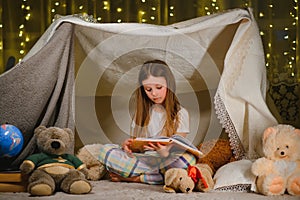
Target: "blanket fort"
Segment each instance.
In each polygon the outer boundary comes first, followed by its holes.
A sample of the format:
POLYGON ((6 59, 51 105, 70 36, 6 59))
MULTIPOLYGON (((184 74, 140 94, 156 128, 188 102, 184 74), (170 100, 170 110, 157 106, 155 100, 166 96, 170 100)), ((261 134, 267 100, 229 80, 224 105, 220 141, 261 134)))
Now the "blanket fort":
POLYGON ((251 9, 234 9, 212 15, 197 18, 166 26, 132 23, 94 23, 77 16, 63 16, 54 21, 20 63, 0 76, 0 122, 13 124, 22 130, 25 140, 25 147, 21 154, 9 164, 18 165, 22 159, 34 150, 34 136, 33 131, 38 125, 68 127, 76 130, 83 143, 116 143, 129 136, 132 113, 131 103, 134 99, 132 94, 136 88, 137 72, 143 62, 152 59, 160 59, 167 62, 174 73, 177 83, 177 89, 176 93, 182 105, 187 108, 190 113, 191 123, 191 132, 188 137, 195 145, 204 140, 219 137, 223 129, 227 132, 230 138, 232 148, 237 158, 248 157, 256 157, 261 154, 260 135, 265 128, 277 123, 267 106, 265 101, 266 87, 266 73, 263 48, 257 25, 253 17, 251 9))

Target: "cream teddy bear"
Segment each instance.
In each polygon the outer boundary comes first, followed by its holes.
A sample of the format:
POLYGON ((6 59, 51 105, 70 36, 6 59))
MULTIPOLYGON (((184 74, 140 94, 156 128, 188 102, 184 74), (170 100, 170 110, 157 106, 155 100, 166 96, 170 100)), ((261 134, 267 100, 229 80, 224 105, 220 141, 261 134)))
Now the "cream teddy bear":
POLYGON ((263 134, 263 149, 265 156, 256 160, 253 164, 251 169, 254 175, 258 177, 256 182, 257 188, 259 192, 265 195, 279 195, 283 194, 287 191, 290 195, 300 195, 300 130, 293 127, 289 125, 277 125, 266 129, 263 134))

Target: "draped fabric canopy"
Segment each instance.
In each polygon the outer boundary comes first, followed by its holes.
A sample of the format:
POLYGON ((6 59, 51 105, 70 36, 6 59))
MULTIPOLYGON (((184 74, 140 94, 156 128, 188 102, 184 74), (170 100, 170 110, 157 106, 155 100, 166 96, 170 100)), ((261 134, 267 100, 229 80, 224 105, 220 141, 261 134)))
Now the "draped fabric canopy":
MULTIPOLYGON (((9 122, 22 128, 27 137, 26 144, 33 142, 32 131, 37 125, 56 126, 75 128, 83 143, 117 143, 130 134, 130 127, 132 112, 133 93, 137 87, 137 75, 140 67, 146 60, 159 59, 166 61, 175 75, 177 86, 176 93, 181 103, 190 113, 191 132, 188 136, 196 145, 205 140, 219 137, 223 129, 227 132, 230 138, 232 147, 237 158, 248 157, 252 158, 261 154, 260 136, 263 130, 269 126, 277 123, 268 108, 265 101, 266 87, 266 74, 262 44, 257 25, 252 15, 251 9, 235 9, 209 16, 201 17, 166 26, 131 23, 92 23, 75 16, 65 16, 55 20, 31 50, 18 65, 0 76, 0 106, 1 112, 0 123, 9 122)), ((28 154, 29 145, 26 145, 23 155, 28 154)), ((17 159, 21 160, 22 156, 17 159)))

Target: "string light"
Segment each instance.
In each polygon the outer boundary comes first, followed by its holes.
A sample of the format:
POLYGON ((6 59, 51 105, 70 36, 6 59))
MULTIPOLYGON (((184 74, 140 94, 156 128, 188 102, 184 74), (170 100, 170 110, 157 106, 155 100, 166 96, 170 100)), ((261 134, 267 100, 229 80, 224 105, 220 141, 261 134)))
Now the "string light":
MULTIPOLYGON (((49 9, 47 17, 49 18, 45 27, 49 26, 49 23, 55 20, 54 16, 58 14, 61 15, 66 15, 79 13, 93 14, 94 18, 99 22, 115 22, 119 23, 128 21, 134 19, 141 23, 167 23, 171 23, 176 22, 180 19, 180 15, 185 15, 185 12, 177 13, 178 11, 176 6, 179 4, 179 0, 160 0, 150 1, 144 0, 136 1, 137 12, 133 14, 133 10, 129 8, 132 2, 130 0, 126 0, 117 1, 120 3, 112 3, 114 0, 87 0, 83 1, 69 0, 49 0, 49 9)), ((273 35, 275 31, 279 31, 278 27, 273 19, 274 9, 277 5, 277 1, 271 0, 266 0, 268 3, 264 10, 259 11, 257 14, 258 20, 262 19, 268 22, 267 28, 259 31, 259 33, 263 38, 266 43, 266 66, 273 69, 275 66, 273 62, 274 55, 282 55, 287 58, 286 66, 289 70, 291 75, 298 74, 299 80, 300 82, 300 72, 298 73, 296 69, 299 64, 299 55, 298 60, 296 55, 299 54, 299 47, 298 40, 295 35, 295 30, 299 30, 298 8, 299 0, 292 0, 293 4, 289 9, 289 15, 291 22, 282 28, 283 33, 282 38, 288 48, 276 53, 276 47, 272 44, 276 41, 273 35)), ((19 57, 21 57, 26 54, 30 46, 28 44, 32 39, 30 34, 29 25, 36 16, 33 16, 33 9, 40 9, 40 7, 36 7, 36 2, 33 0, 22 0, 21 7, 19 7, 23 13, 23 18, 19 20, 17 35, 19 44, 19 57)), ((210 15, 223 10, 226 5, 223 0, 194 0, 197 11, 197 16, 210 15)), ((251 3, 255 0, 241 0, 238 6, 242 7, 251 6, 251 3)), ((3 40, 0 36, 0 50, 3 50, 3 40)), ((0 23, 1 33, 3 25, 0 23)), ((44 5, 47 6, 46 2, 44 5)))

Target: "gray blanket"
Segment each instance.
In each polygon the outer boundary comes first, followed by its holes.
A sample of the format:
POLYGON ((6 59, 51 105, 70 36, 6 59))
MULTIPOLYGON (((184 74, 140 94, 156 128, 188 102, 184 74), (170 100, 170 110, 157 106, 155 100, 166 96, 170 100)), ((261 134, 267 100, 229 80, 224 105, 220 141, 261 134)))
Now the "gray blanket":
POLYGON ((47 44, 38 52, 29 59, 23 62, 19 63, 14 67, 0 76, 0 124, 8 123, 17 126, 23 134, 24 138, 24 149, 20 155, 15 158, 1 158, 1 168, 14 168, 18 166, 23 159, 35 150, 35 140, 33 136, 34 129, 40 125, 50 126, 67 127, 74 129, 74 125, 72 100, 74 77, 74 62, 72 58, 72 24, 63 24, 47 44))

